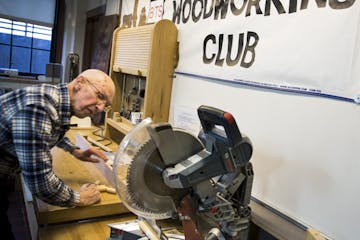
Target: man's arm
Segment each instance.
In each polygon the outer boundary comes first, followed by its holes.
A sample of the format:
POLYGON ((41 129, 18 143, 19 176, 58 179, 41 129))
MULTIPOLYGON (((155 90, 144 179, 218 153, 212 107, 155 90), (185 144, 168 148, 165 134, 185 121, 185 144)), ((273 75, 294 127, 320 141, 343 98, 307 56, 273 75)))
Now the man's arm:
POLYGON ((66 151, 67 151, 73 155, 77 158, 83 161, 95 162, 99 162, 99 160, 107 161, 108 159, 102 150, 100 150, 94 147, 91 147, 85 150, 81 149, 71 142, 69 138, 65 137, 64 138, 60 140, 57 144, 58 147, 62 148, 66 151))
POLYGON ((12 129, 13 139, 21 170, 27 184, 32 193, 44 201, 51 204, 61 206, 75 206, 80 204, 80 194, 73 190, 54 174, 52 167, 52 158, 48 142, 52 140, 52 124, 47 113, 43 108, 35 106, 28 106, 27 108, 17 113, 12 120, 12 129))
POLYGON ((61 148, 68 152, 73 153, 74 149, 75 150, 80 148, 78 147, 73 143, 71 141, 68 137, 65 137, 59 141, 56 145, 61 148))

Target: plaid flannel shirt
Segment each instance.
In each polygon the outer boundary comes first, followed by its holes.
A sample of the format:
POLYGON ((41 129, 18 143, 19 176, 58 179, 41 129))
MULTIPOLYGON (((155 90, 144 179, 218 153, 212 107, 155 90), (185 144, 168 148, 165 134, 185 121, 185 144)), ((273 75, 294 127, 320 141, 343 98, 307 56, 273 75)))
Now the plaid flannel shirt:
POLYGON ((79 193, 73 190, 54 174, 52 167, 52 156, 50 151, 52 147, 57 146, 62 148, 67 151, 73 150, 75 146, 64 135, 69 128, 70 120, 70 102, 68 90, 66 84, 52 85, 42 84, 12 91, 0 96, 0 180, 10 178, 14 176, 14 172, 20 168, 26 183, 33 194, 44 201, 51 204, 62 206, 74 206, 79 202, 80 198, 79 193))

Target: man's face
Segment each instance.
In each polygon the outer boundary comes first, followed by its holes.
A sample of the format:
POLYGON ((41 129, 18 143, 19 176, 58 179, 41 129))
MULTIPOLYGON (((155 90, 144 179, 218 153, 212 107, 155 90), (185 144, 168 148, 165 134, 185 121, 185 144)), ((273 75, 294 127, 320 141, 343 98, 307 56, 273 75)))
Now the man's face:
POLYGON ((72 109, 73 113, 76 117, 83 118, 89 116, 92 118, 98 117, 104 110, 106 106, 110 104, 108 100, 107 101, 106 89, 104 89, 100 86, 97 85, 84 78, 80 83, 80 86, 74 95, 72 101, 72 109))

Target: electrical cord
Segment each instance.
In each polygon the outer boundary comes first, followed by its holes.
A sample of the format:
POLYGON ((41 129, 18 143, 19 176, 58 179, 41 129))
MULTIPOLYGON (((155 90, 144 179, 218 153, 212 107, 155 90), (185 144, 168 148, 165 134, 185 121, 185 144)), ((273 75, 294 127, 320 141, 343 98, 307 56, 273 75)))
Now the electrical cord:
POLYGON ((106 146, 107 146, 111 144, 112 144, 112 140, 104 135, 104 129, 101 127, 99 127, 92 132, 93 135, 98 137, 100 139, 96 139, 96 141, 100 142, 105 141, 109 141, 106 143, 101 143, 106 146), (101 133, 97 133, 100 131, 101 131, 101 133))

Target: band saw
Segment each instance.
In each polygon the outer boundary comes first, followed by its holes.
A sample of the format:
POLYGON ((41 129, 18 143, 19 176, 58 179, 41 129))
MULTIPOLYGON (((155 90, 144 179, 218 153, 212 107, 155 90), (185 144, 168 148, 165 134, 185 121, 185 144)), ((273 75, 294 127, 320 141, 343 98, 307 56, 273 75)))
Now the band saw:
POLYGON ((225 239, 244 240, 248 238, 251 210, 249 206, 253 179, 253 170, 252 165, 249 161, 252 155, 252 145, 249 138, 241 134, 234 118, 230 113, 208 106, 200 106, 197 111, 202 127, 199 135, 195 136, 185 130, 173 128, 169 123, 152 123, 150 118, 145 119, 123 138, 114 161, 113 169, 116 190, 125 206, 135 214, 142 218, 156 220, 172 218, 179 219, 182 223, 185 238, 191 240, 207 239, 205 240, 225 239))

